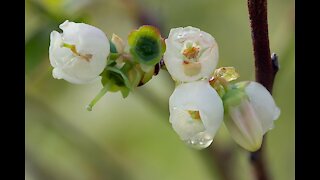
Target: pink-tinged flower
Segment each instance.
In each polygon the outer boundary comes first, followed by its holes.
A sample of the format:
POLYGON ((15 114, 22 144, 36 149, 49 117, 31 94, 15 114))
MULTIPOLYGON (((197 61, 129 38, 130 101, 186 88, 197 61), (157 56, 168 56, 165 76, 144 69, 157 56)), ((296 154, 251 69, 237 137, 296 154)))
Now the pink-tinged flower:
POLYGON ((274 127, 274 120, 278 119, 280 112, 279 108, 277 107, 273 98, 269 92, 265 87, 260 84, 256 82, 242 82, 234 85, 234 87, 226 92, 226 93, 223 97, 223 101, 225 109, 225 124, 232 137, 240 146, 249 151, 254 151, 258 150, 261 146, 262 140, 265 133, 274 127))

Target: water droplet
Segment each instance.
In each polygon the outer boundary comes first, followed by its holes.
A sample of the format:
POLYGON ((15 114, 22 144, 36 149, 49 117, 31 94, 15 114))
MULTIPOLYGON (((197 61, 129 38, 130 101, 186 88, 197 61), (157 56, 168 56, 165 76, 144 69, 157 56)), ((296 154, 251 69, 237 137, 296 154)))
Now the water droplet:
POLYGON ((213 142, 213 138, 206 132, 201 132, 199 133, 195 136, 189 139, 184 141, 185 143, 191 147, 199 150, 202 149, 206 148, 213 142))

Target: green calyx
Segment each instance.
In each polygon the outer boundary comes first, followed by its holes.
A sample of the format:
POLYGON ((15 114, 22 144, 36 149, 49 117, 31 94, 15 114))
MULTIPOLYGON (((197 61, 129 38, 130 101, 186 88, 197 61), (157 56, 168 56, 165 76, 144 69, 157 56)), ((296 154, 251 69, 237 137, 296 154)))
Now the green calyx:
POLYGON ((226 114, 230 111, 227 110, 231 107, 234 107, 240 105, 240 103, 244 100, 248 98, 247 94, 245 92, 244 88, 239 88, 235 86, 237 85, 232 85, 230 89, 227 91, 225 93, 222 98, 223 103, 225 112, 226 114))
POLYGON ((244 90, 248 85, 249 85, 250 81, 244 81, 240 82, 237 83, 233 84, 232 83, 232 88, 236 88, 244 90))
POLYGON ((102 79, 101 81, 104 87, 107 84, 109 84, 110 88, 109 87, 109 91, 114 92, 121 91, 122 94, 124 98, 127 97, 129 91, 132 90, 132 87, 127 75, 129 70, 130 70, 131 66, 130 64, 126 64, 120 69, 119 69, 115 67, 106 67, 102 74, 101 73, 102 79))
POLYGON ((130 52, 132 55, 134 60, 139 63, 150 66, 153 66, 157 64, 161 59, 166 49, 166 47, 163 38, 162 38, 158 29, 152 26, 148 25, 144 25, 139 28, 139 29, 132 32, 130 34, 128 38, 128 43, 130 47, 130 52))
POLYGON ((160 62, 166 48, 164 41, 160 34, 158 29, 152 26, 145 25, 147 26, 142 26, 137 30, 133 31, 129 36, 128 43, 130 47, 128 53, 125 47, 125 44, 121 38, 115 34, 113 34, 110 44, 110 53, 107 59, 107 65, 104 70, 100 75, 102 77, 101 82, 103 87, 90 103, 87 107, 87 110, 91 111, 94 105, 108 92, 116 92, 120 91, 124 99, 129 95, 130 91, 133 91, 135 87, 143 85, 151 79, 155 71, 155 65, 160 62))
POLYGON ((125 98, 129 95, 130 90, 132 90, 132 87, 127 75, 128 72, 131 68, 131 64, 125 64, 121 69, 111 66, 107 66, 104 70, 100 75, 102 78, 101 80, 103 87, 100 91, 90 103, 91 104, 87 105, 87 109, 88 111, 92 111, 93 106, 109 91, 111 92, 115 92, 120 91, 124 99, 125 98))

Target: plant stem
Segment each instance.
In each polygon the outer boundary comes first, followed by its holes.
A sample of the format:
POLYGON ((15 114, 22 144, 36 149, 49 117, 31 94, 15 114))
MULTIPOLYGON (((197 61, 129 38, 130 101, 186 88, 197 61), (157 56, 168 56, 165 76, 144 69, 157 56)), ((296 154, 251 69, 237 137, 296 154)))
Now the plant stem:
POLYGON ((227 148, 228 147, 215 146, 211 146, 206 149, 206 150, 209 155, 215 164, 218 171, 220 175, 221 180, 233 180, 235 179, 235 175, 233 172, 234 168, 233 163, 235 159, 234 153, 234 149, 233 147, 227 148))
POLYGON ((136 24, 138 27, 144 25, 151 25, 156 27, 160 30, 160 34, 164 32, 164 26, 163 22, 159 13, 159 11, 157 12, 149 10, 148 10, 146 6, 137 0, 122 0, 123 3, 128 10, 128 11, 134 19, 136 22, 136 24))
POLYGON ((102 98, 100 97, 103 97, 107 92, 110 88, 112 84, 110 81, 109 83, 108 83, 105 85, 104 86, 100 91, 90 103, 90 104, 86 106, 88 107, 86 107, 88 111, 92 111, 93 106, 102 98))
MULTIPOLYGON (((276 55, 274 54, 271 60, 270 52, 268 32, 267 9, 267 0, 248 0, 248 5, 249 15, 251 27, 251 35, 253 44, 253 48, 255 61, 255 67, 256 81, 260 83, 266 87, 271 94, 275 76, 278 69, 278 60, 276 55)), ((271 179, 269 175, 264 155, 265 155, 264 144, 266 136, 261 147, 258 151, 251 153, 250 158, 251 163, 257 180, 269 180, 271 179)))
POLYGON ((248 0, 249 15, 250 19, 254 54, 255 62, 255 66, 256 80, 267 88, 271 93, 272 91, 273 83, 275 75, 276 69, 273 65, 271 59, 269 44, 268 32, 267 11, 267 0, 248 0))
POLYGON ((250 153, 250 158, 251 164, 253 168, 254 172, 256 178, 254 179, 261 180, 269 180, 271 179, 267 169, 265 158, 265 151, 264 147, 266 139, 266 136, 264 136, 264 137, 261 148, 258 151, 250 153))

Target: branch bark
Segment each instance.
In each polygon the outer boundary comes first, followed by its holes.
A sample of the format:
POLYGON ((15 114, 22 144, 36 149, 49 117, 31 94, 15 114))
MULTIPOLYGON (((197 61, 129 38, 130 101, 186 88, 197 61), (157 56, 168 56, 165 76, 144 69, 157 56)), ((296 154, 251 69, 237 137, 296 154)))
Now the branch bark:
MULTIPOLYGON (((260 83, 266 87, 271 94, 272 92, 273 84, 276 73, 278 70, 278 59, 276 54, 270 55, 269 39, 268 34, 267 8, 267 0, 248 0, 248 5, 249 15, 251 27, 251 34, 252 38, 254 55, 255 63, 255 73, 256 81, 260 83)), ((257 180, 271 180, 265 159, 265 149, 264 151, 265 143, 265 136, 261 149, 257 151, 250 154, 250 160, 257 180)))
POLYGON ((236 148, 230 147, 230 148, 218 146, 214 145, 216 146, 211 146, 205 149, 207 150, 204 150, 208 153, 211 158, 211 159, 215 164, 217 167, 215 168, 217 168, 220 175, 221 180, 234 180, 235 178, 233 162, 234 162, 235 158, 234 149, 236 148))

